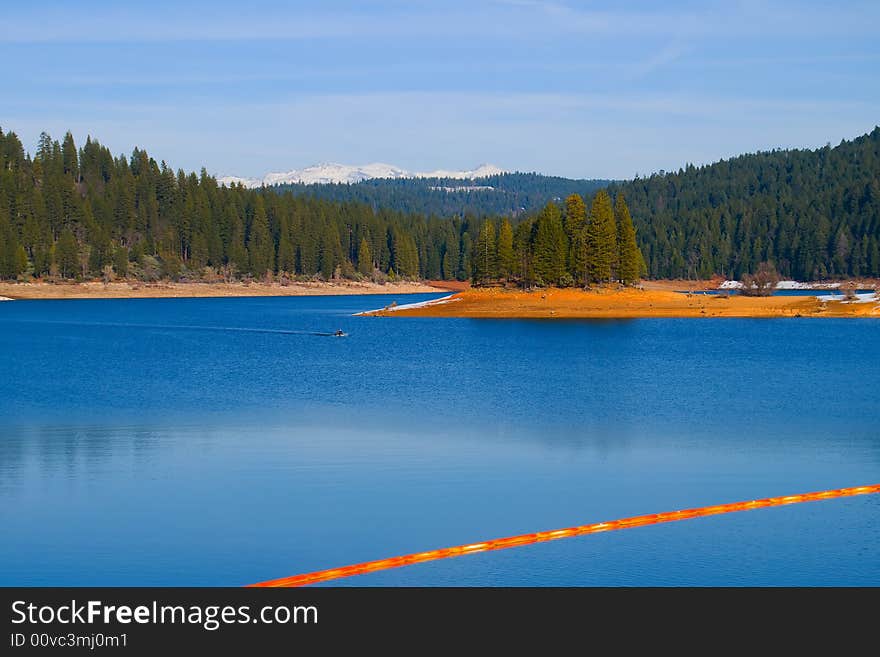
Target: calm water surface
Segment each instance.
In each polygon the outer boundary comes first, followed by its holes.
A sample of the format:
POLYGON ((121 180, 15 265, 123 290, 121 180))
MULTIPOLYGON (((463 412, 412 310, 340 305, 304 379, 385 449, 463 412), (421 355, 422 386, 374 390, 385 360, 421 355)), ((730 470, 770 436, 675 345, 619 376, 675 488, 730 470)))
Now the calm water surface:
MULTIPOLYGON (((0 306, 0 585, 235 585, 414 551, 677 508, 880 482, 880 321, 851 319, 544 321, 351 317, 357 311, 434 297, 310 297, 263 299, 14 301, 0 306), (339 328, 350 334, 343 339, 314 335, 339 328)), ((349 585, 880 585, 880 496, 872 495, 639 528, 415 566, 340 581, 349 585)))

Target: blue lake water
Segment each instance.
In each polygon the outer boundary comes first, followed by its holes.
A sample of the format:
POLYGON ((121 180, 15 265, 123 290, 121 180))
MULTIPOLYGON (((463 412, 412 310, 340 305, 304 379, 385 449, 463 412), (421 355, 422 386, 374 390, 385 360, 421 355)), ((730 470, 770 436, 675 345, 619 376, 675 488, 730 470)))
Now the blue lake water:
MULTIPOLYGON (((140 300, 16 301, 0 305, 0 585, 235 585, 449 545, 674 509, 880 482, 880 322, 868 319, 545 321, 352 317, 354 312, 434 297, 406 296, 140 300), (342 328, 349 337, 312 336, 342 328)), ((344 585, 880 585, 880 494, 644 527, 435 562, 342 580, 344 585)))

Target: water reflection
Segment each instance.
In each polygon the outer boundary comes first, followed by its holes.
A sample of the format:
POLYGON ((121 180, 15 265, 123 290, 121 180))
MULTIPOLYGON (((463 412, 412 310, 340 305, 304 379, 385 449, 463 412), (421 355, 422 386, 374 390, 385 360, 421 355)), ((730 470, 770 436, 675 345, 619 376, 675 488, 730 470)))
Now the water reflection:
MULTIPOLYGON (((865 354, 880 336, 880 322, 851 320, 804 322, 732 320, 528 321, 352 318, 350 314, 392 299, 292 299, 6 303, 0 311, 0 470, 0 584, 235 584, 468 541, 670 509, 880 481, 880 366, 865 354), (246 327, 258 331, 95 330, 100 323, 246 327), (349 338, 305 340, 270 331, 344 329, 349 338)), ((656 534, 656 541, 688 559, 648 558, 642 552, 652 540, 622 537, 542 551, 530 560, 500 556, 397 574, 373 583, 792 583, 880 581, 880 564, 858 562, 859 550, 870 552, 880 538, 876 507, 868 502, 843 520, 841 508, 830 505, 731 522, 727 534, 698 523, 656 534), (774 579, 762 546, 770 533, 782 554, 796 542, 804 553, 774 579), (750 543, 751 569, 736 569, 743 541, 750 543), (814 558, 832 549, 835 559, 814 558)))

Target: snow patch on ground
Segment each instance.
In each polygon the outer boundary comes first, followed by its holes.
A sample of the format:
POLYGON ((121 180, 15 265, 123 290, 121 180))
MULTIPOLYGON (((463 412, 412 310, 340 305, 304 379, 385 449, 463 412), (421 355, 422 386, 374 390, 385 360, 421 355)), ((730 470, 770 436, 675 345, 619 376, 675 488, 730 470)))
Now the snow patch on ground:
POLYGON ((369 315, 377 312, 384 311, 388 312, 418 308, 444 304, 461 300, 457 298, 453 298, 454 294, 437 299, 401 305, 388 306, 378 309, 357 313, 353 316, 358 316, 369 315))
POLYGON ((864 293, 856 294, 856 299, 846 300, 845 299, 844 295, 821 295, 816 297, 820 302, 839 301, 843 303, 864 303, 880 301, 880 293, 872 293, 864 293))
MULTIPOLYGON (((783 280, 776 284, 776 290, 801 290, 824 289, 838 289, 841 283, 807 283, 791 280, 783 280)), ((718 289, 740 289, 744 286, 740 281, 727 280, 720 284, 718 289)))

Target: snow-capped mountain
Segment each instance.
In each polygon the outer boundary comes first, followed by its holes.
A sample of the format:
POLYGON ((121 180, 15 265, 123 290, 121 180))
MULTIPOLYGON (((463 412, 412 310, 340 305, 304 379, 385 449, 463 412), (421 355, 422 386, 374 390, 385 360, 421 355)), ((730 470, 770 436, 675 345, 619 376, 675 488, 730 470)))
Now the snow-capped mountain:
POLYGON ((300 169, 283 172, 274 172, 266 174, 262 179, 233 176, 222 176, 217 178, 218 183, 227 185, 240 184, 249 187, 269 186, 290 183, 316 184, 331 183, 356 183, 367 179, 384 178, 429 178, 474 179, 505 173, 501 168, 490 164, 484 164, 472 170, 458 171, 438 170, 430 172, 411 172, 389 164, 375 163, 359 166, 330 163, 324 163, 300 169))

